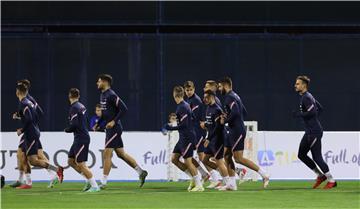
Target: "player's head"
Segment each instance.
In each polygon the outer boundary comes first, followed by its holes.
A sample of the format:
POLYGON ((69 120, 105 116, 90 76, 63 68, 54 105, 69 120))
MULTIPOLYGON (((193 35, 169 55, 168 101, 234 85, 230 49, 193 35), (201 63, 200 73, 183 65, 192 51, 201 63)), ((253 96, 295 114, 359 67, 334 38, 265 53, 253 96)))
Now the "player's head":
POLYGON ((220 93, 224 95, 225 94, 229 91, 232 90, 232 81, 230 77, 223 77, 225 78, 221 78, 218 83, 218 89, 220 93))
POLYGON ((169 116, 169 123, 176 123, 177 119, 176 121, 177 117, 175 113, 170 113, 169 116))
POLYGON ((208 105, 215 103, 215 92, 211 91, 212 90, 208 90, 204 92, 204 99, 203 99, 205 104, 208 105))
POLYGON ((71 88, 69 91, 68 96, 70 103, 72 103, 79 100, 80 96, 80 92, 79 89, 75 88, 71 88))
POLYGON ((218 87, 217 83, 215 83, 217 82, 213 80, 210 80, 206 81, 205 85, 203 90, 204 90, 205 93, 207 90, 212 90, 210 91, 216 92, 218 87))
POLYGON ((113 82, 112 76, 108 74, 101 74, 98 76, 97 85, 97 86, 99 90, 103 90, 112 85, 112 80, 113 82))
POLYGON ((189 98, 194 95, 195 91, 195 86, 193 81, 187 81, 185 82, 184 83, 184 88, 186 96, 189 98))
POLYGON ((28 89, 26 85, 22 84, 18 84, 16 87, 16 95, 19 99, 20 100, 25 97, 26 97, 27 93, 28 93, 28 89))
POLYGON ((173 97, 176 102, 176 103, 180 103, 183 99, 184 95, 184 88, 182 86, 178 85, 179 86, 175 86, 173 89, 173 97))
POLYGON ((303 93, 307 91, 309 87, 310 82, 310 78, 304 75, 303 75, 296 77, 296 81, 294 87, 295 87, 295 91, 299 93, 303 93))
POLYGON ((29 80, 27 79, 22 79, 18 81, 17 80, 17 85, 22 84, 24 84, 29 91, 31 84, 29 80))
POLYGON ((95 109, 95 114, 99 117, 103 116, 102 115, 102 111, 101 104, 96 104, 95 109))

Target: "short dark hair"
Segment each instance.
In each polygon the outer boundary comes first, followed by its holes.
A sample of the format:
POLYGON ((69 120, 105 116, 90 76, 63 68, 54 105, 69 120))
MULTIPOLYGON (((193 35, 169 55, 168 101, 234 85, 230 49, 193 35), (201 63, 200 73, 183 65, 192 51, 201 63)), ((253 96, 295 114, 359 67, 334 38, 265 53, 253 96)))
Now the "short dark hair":
POLYGON ((184 84, 184 88, 195 88, 194 82, 192 81, 185 81, 184 84))
POLYGON ((310 78, 308 76, 304 75, 301 75, 297 77, 297 80, 301 80, 302 82, 306 84, 307 88, 309 86, 310 82, 310 78))
POLYGON ((98 76, 98 80, 99 79, 103 80, 109 83, 109 85, 112 85, 113 79, 111 75, 107 74, 101 74, 98 76))
POLYGON ((176 97, 180 97, 183 98, 184 96, 184 88, 182 86, 178 85, 179 86, 175 86, 173 89, 173 94, 174 92, 176 97))
POLYGON ((20 93, 25 94, 28 92, 28 89, 26 85, 22 83, 19 83, 16 87, 16 91, 17 89, 20 93))
POLYGON ((216 81, 212 80, 208 80, 207 79, 206 84, 208 84, 213 87, 216 87, 217 89, 217 85, 216 81))
POLYGON ((215 96, 215 92, 211 91, 212 90, 208 90, 204 92, 204 94, 208 94, 208 95, 216 97, 215 96))
POLYGON ((222 78, 219 80, 219 83, 224 84, 226 84, 230 86, 231 88, 232 86, 232 81, 230 77, 227 76, 222 78))
POLYGON ((25 85, 27 89, 29 89, 31 85, 30 81, 27 79, 22 79, 18 81, 17 80, 17 84, 24 84, 25 85))
POLYGON ((96 104, 95 108, 102 108, 101 104, 96 104))
POLYGON ((80 97, 80 93, 79 89, 75 88, 71 88, 69 91, 69 94, 70 98, 79 98, 80 97))

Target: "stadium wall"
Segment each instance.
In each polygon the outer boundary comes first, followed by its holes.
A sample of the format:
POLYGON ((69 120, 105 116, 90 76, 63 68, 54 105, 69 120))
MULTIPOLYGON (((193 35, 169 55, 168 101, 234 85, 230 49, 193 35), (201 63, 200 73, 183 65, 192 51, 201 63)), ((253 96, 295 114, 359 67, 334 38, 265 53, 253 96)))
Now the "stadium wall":
MULTIPOLYGON (((298 145, 304 132, 276 132, 260 131, 255 134, 254 150, 257 154, 257 163, 270 173, 272 179, 313 179, 315 175, 298 160, 297 155, 298 145)), ((359 169, 360 163, 360 132, 325 132, 322 141, 323 146, 322 148, 324 160, 328 163, 333 175, 336 179, 360 179, 359 169)), ((149 172, 148 180, 166 180, 167 176, 167 164, 169 163, 167 146, 168 144, 168 137, 163 135, 159 132, 124 132, 123 137, 126 151, 134 157, 141 166, 149 172)), ((52 163, 66 167, 65 172, 65 180, 83 180, 83 178, 72 169, 67 167, 67 153, 72 143, 73 139, 73 135, 60 132, 42 132, 41 138, 42 144, 52 163)), ((2 175, 6 176, 7 180, 15 180, 18 176, 16 154, 19 138, 14 132, 1 132, 1 151, 0 166, 2 175)), ((91 133, 91 140, 89 158, 87 163, 91 168, 97 180, 102 177, 102 160, 101 156, 104 145, 104 133, 91 133)), ((136 172, 119 159, 113 156, 113 161, 114 167, 109 176, 109 180, 136 180, 137 176, 136 172)), ((33 180, 48 180, 48 175, 46 171, 33 168, 32 175, 33 180)))

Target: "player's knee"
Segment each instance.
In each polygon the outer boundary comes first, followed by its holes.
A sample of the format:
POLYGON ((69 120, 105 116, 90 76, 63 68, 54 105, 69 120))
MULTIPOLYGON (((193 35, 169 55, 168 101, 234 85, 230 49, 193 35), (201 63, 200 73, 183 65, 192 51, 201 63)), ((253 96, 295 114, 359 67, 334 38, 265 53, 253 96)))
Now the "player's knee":
POLYGON ((179 161, 177 157, 176 156, 172 156, 171 158, 171 162, 174 164, 177 164, 179 161))
POLYGON ((28 159, 30 164, 34 166, 38 166, 38 159, 33 157, 31 157, 28 159))
POLYGON ((117 155, 120 159, 125 159, 127 155, 126 154, 125 152, 118 152, 116 153, 117 155))
POLYGON ((70 158, 68 158, 68 165, 71 165, 69 166, 74 167, 75 165, 76 164, 74 159, 70 158))
POLYGON ((234 158, 236 163, 240 163, 240 164, 244 163, 245 159, 244 157, 239 155, 240 156, 236 156, 236 158, 234 158))

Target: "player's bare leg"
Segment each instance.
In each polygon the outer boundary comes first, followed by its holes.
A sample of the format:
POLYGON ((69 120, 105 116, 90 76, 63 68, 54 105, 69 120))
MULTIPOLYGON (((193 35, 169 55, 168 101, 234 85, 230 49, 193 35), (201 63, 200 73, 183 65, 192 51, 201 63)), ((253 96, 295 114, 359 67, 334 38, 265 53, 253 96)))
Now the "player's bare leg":
POLYGON ((229 176, 229 178, 227 184, 218 190, 237 190, 237 188, 235 176, 235 166, 234 162, 232 158, 233 157, 232 154, 231 148, 225 147, 224 150, 224 157, 225 163, 229 176))
POLYGON ((82 162, 78 163, 75 161, 82 174, 84 175, 87 180, 87 184, 88 183, 90 184, 90 188, 86 188, 86 190, 84 191, 92 193, 93 192, 99 192, 100 190, 100 189, 94 178, 92 173, 88 167, 87 166, 85 162, 82 162))
POLYGON ((191 157, 187 157, 189 158, 184 159, 185 164, 195 183, 195 187, 188 191, 193 192, 199 192, 204 191, 204 189, 201 180, 201 176, 192 161, 193 158, 191 157))
MULTIPOLYGON (((178 153, 173 153, 171 157, 171 162, 182 171, 186 173, 190 178, 190 183, 188 187, 188 191, 189 191, 195 187, 195 181, 194 183, 193 177, 188 169, 187 165, 184 163, 180 161, 180 159, 181 155, 178 153)), ((197 162, 196 160, 192 158, 192 162, 196 161, 194 162, 198 163, 197 162)))
MULTIPOLYGON (((200 164, 195 158, 192 158, 192 161, 193 165, 197 168, 200 173, 202 177, 203 182, 206 182, 210 177, 210 175, 208 173, 200 164)), ((198 153, 197 152, 199 159, 199 161, 202 162, 202 160, 204 157, 204 153, 202 152, 198 153)))
POLYGON ((57 183, 58 182, 62 183, 63 179, 63 168, 61 167, 57 167, 49 163, 45 160, 41 159, 39 159, 38 155, 31 155, 27 157, 31 165, 39 167, 46 169, 51 170, 51 181, 49 187, 51 187, 57 183))
POLYGON ((211 177, 211 181, 210 185, 205 188, 213 188, 217 187, 221 185, 221 181, 219 180, 219 176, 217 170, 217 164, 215 162, 211 161, 211 155, 205 154, 202 162, 203 162, 205 166, 209 172, 211 177))
POLYGON ((11 187, 15 188, 20 186, 25 183, 25 175, 26 167, 25 169, 24 164, 26 164, 26 157, 24 153, 21 148, 18 148, 17 153, 17 163, 19 172, 19 176, 18 180, 11 184, 10 187, 11 187))
MULTIPOLYGON (((229 175, 228 170, 225 163, 224 159, 217 159, 215 160, 218 168, 218 170, 223 179, 223 185, 226 186, 229 182, 229 175)), ((222 187, 217 187, 215 188, 219 189, 222 187)))
POLYGON ((171 158, 171 162, 177 167, 184 172, 186 172, 187 168, 187 167, 184 163, 183 164, 180 160, 181 155, 177 153, 173 153, 171 158))
POLYGON ((235 162, 243 165, 259 173, 263 179, 263 187, 265 188, 268 186, 269 182, 269 176, 258 166, 255 163, 248 159, 244 157, 243 156, 243 150, 239 150, 241 151, 234 151, 233 154, 235 161, 235 162))
POLYGON ((109 174, 112 167, 112 160, 111 162, 113 151, 115 149, 111 148, 105 148, 103 154, 103 160, 104 164, 103 167, 103 178, 101 180, 100 188, 104 190, 107 184, 107 179, 109 174))
POLYGON ((68 165, 70 166, 77 172, 85 178, 86 183, 84 188, 83 191, 87 191, 91 186, 89 181, 88 180, 88 179, 83 172, 81 168, 76 162, 74 158, 68 158, 68 165))
POLYGON ((134 158, 125 152, 124 148, 119 148, 115 149, 117 156, 123 160, 138 173, 140 182, 140 187, 142 187, 145 182, 146 176, 147 178, 148 173, 147 171, 142 169, 135 160, 134 158))

